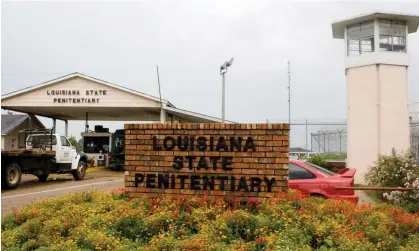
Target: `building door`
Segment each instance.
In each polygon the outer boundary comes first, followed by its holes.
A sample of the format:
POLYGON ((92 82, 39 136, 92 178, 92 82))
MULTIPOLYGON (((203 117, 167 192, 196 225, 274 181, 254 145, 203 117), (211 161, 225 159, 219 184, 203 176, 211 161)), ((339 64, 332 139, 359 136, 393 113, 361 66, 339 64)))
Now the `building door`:
POLYGON ((10 148, 11 150, 15 150, 18 149, 18 138, 16 137, 11 137, 10 144, 10 148))

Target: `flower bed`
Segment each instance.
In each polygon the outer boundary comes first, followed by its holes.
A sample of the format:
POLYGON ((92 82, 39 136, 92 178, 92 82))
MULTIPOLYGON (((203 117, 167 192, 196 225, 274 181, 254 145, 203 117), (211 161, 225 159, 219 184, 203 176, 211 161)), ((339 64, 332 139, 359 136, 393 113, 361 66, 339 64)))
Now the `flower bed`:
POLYGON ((237 204, 228 206, 220 199, 203 197, 188 199, 179 199, 167 197, 153 200, 142 198, 127 201, 120 193, 82 193, 70 195, 62 198, 44 201, 6 215, 2 221, 2 250, 9 250, 406 250, 419 250, 419 214, 410 214, 403 210, 384 204, 372 206, 358 206, 344 201, 301 198, 299 193, 292 191, 262 202, 252 199, 244 207, 237 204))

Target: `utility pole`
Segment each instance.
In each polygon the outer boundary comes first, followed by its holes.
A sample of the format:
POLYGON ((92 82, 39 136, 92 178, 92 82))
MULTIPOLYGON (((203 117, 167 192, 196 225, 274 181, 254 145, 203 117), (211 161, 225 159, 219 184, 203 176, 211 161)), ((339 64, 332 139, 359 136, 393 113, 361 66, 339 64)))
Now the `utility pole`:
POLYGON ((159 95, 161 106, 162 106, 161 90, 160 84, 159 73, 159 69, 158 65, 156 65, 157 71, 158 84, 159 88, 159 95))
POLYGON ((291 76, 290 69, 290 63, 288 60, 288 95, 289 111, 289 123, 291 126, 291 103, 290 92, 291 94, 290 83, 291 76))
POLYGON ((157 73, 158 82, 159 90, 160 107, 160 123, 165 123, 166 121, 166 115, 164 109, 163 111, 163 106, 161 94, 161 88, 159 74, 159 69, 158 65, 156 65, 157 73))

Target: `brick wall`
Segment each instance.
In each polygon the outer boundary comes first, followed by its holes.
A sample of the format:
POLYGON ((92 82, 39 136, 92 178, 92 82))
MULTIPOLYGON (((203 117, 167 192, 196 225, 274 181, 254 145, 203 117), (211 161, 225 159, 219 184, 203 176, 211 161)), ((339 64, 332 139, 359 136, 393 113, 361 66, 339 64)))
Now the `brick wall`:
POLYGON ((137 197, 143 194, 153 197, 163 195, 196 195, 225 196, 231 199, 238 199, 248 197, 269 197, 277 192, 287 190, 289 147, 289 124, 125 124, 125 167, 126 171, 125 184, 127 192, 130 197, 137 197), (193 168, 189 167, 192 162, 193 168))

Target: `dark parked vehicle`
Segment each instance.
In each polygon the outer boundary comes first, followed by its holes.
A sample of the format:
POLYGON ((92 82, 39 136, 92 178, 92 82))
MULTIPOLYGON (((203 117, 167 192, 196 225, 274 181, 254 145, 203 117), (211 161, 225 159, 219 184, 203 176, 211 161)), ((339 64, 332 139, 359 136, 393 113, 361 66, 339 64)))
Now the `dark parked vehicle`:
POLYGON ((125 146, 124 144, 125 140, 125 133, 124 129, 120 129, 115 131, 115 132, 112 136, 112 144, 110 153, 108 154, 109 158, 109 166, 111 170, 118 171, 124 170, 125 158, 125 150, 124 152, 125 146))

